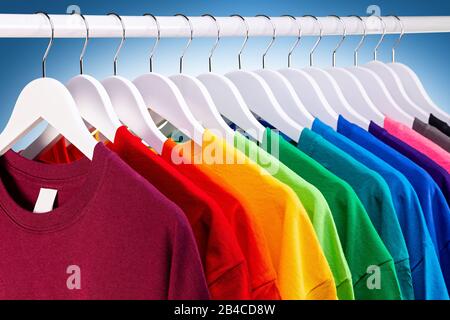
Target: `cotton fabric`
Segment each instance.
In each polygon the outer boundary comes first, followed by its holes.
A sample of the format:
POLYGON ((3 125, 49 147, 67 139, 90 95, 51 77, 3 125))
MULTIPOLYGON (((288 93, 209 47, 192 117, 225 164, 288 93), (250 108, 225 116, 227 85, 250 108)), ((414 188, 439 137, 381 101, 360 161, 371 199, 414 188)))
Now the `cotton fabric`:
POLYGON ((2 259, 0 263, 0 298, 9 299, 208 299, 209 295, 194 237, 188 222, 181 209, 169 200, 147 181, 138 175, 113 153, 99 143, 95 148, 93 160, 84 159, 66 165, 49 165, 26 159, 10 150, 0 158, 1 181, 0 186, 0 239, 4 245, 0 248, 2 259), (41 186, 58 190, 55 209, 47 213, 36 214, 31 211, 41 186))
POLYGON ((450 154, 433 142, 424 137, 410 128, 390 118, 386 117, 384 123, 384 127, 387 131, 393 135, 411 146, 420 152, 421 152, 437 163, 442 167, 448 172, 450 171, 450 154))
POLYGON ((432 114, 431 113, 429 119, 428 123, 439 130, 445 134, 450 137, 450 126, 444 121, 443 121, 437 117, 432 114))
MULTIPOLYGON (((317 161, 330 171, 336 174, 333 170, 336 169, 335 164, 337 159, 344 162, 352 168, 352 172, 358 169, 358 165, 348 159, 344 159, 345 155, 339 152, 340 151, 319 135, 308 129, 304 129, 300 138, 298 145, 298 148, 317 161)), ((388 272, 389 279, 385 279, 389 284, 390 289, 394 292, 398 294, 398 299, 401 299, 401 292, 398 277, 395 268, 396 263, 403 261, 403 259, 396 261, 394 257, 389 253, 388 256, 389 260, 392 264, 388 266, 394 268, 388 272)), ((350 184, 353 188, 364 206, 364 204, 355 187, 350 184)), ((364 207, 370 220, 371 215, 367 212, 369 209, 366 205, 364 207)), ((383 241, 383 237, 380 237, 382 243, 388 252, 386 245, 383 241)), ((369 174, 364 177, 369 179, 369 174)), ((377 228, 371 222, 375 229, 377 228)), ((379 231, 377 235, 381 235, 379 231)))
POLYGON ((358 163, 343 155, 337 159, 333 158, 333 171, 352 185, 365 206, 371 220, 396 263, 396 269, 403 298, 407 300, 414 300, 414 296, 409 255, 398 217, 398 215, 410 214, 409 209, 410 205, 406 204, 407 209, 402 199, 407 192, 404 187, 409 182, 394 169, 376 157, 371 156, 369 152, 338 133, 318 119, 313 122, 313 131, 317 133, 344 152, 358 163), (397 212, 404 209, 409 211, 397 212))
POLYGON ((423 122, 419 119, 415 118, 413 125, 413 130, 414 130, 426 138, 430 140, 445 150, 445 151, 450 152, 450 137, 449 137, 440 131, 436 128, 428 124, 423 122))
POLYGON ((190 142, 179 144, 171 152, 171 158, 178 158, 180 162, 186 161, 197 164, 200 168, 222 184, 232 186, 240 192, 241 196, 246 197, 251 207, 251 212, 263 228, 273 263, 277 272, 279 288, 283 299, 337 299, 336 290, 331 271, 325 267, 327 263, 308 216, 304 208, 294 192, 288 187, 271 176, 255 163, 233 147, 206 130, 203 139, 201 148, 190 142))
MULTIPOLYGON (((139 138, 131 134, 126 127, 120 127, 117 131, 113 143, 107 143, 108 148, 116 153, 132 168, 156 187, 179 206, 187 216, 194 233, 199 250, 210 293, 212 299, 227 300, 232 300, 250 299, 251 295, 247 265, 236 238, 232 232, 222 232, 231 228, 221 209, 212 199, 188 179, 177 172, 159 156, 143 144, 139 138)), ((66 153, 77 157, 77 151, 72 149, 66 153)))
MULTIPOLYGON (((448 268, 448 263, 444 261, 448 260, 448 250, 446 246, 448 235, 448 205, 440 190, 429 175, 412 161, 379 140, 367 131, 348 121, 344 117, 339 117, 338 126, 338 132, 342 134, 384 160, 403 174, 409 181, 418 195, 425 221, 434 247, 434 252, 439 256, 440 266, 433 264, 425 267, 425 274, 428 276, 432 275, 433 281, 429 280, 433 285, 426 290, 426 299, 434 300, 437 299, 448 299, 448 294, 444 279, 445 272, 445 268, 448 268), (426 270, 434 270, 432 273, 426 270)), ((424 237, 426 241, 426 234, 424 237)))
POLYGON ((369 127, 369 132, 380 140, 406 157, 425 170, 430 175, 441 191, 447 201, 447 204, 450 204, 450 175, 447 171, 425 155, 410 146, 399 139, 393 136, 381 127, 372 122, 369 127))
MULTIPOLYGON (((339 237, 328 205, 325 199, 318 189, 303 179, 273 156, 266 152, 255 143, 237 132, 235 136, 235 147, 263 168, 267 168, 267 171, 274 177, 291 188, 295 193, 305 208, 312 223, 316 234, 331 270, 332 271, 339 299, 354 299, 350 272, 341 247, 339 237)), ((278 140, 274 140, 269 142, 267 138, 262 145, 266 149, 278 154, 278 140)))

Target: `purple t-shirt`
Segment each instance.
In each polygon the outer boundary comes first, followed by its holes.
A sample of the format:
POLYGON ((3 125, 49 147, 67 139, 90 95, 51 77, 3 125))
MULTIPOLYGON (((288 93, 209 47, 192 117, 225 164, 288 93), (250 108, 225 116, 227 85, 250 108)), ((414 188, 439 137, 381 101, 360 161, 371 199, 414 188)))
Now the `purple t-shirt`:
POLYGON ((117 156, 102 144, 97 143, 92 162, 86 158, 69 164, 50 165, 26 159, 11 150, 0 158, 0 265, 0 299, 207 299, 209 295, 194 237, 184 213, 147 181, 136 173, 117 156), (45 213, 32 213, 41 188, 58 190, 53 210, 45 213))
POLYGON ((424 169, 434 180, 441 190, 446 199, 448 204, 450 204, 450 176, 447 171, 428 157, 394 136, 376 124, 372 122, 369 127, 369 132, 385 143, 393 148, 405 156, 424 169))

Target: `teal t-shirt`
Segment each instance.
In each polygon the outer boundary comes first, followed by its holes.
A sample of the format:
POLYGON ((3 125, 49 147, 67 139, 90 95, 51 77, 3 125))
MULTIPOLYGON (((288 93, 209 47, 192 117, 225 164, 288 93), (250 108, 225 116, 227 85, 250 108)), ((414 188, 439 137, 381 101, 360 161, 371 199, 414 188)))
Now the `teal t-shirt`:
MULTIPOLYGON (((386 179, 391 177, 391 172, 384 167, 377 165, 377 161, 370 161, 370 153, 363 149, 364 152, 359 153, 359 158, 355 158, 351 153, 341 147, 345 143, 346 137, 341 136, 330 127, 323 123, 316 118, 311 129, 320 135, 326 140, 335 146, 335 150, 331 149, 323 150, 316 156, 331 171, 349 183, 353 188, 364 205, 375 227, 395 261, 397 274, 401 288, 403 299, 408 300, 414 300, 414 294, 411 269, 408 248, 401 228, 392 194, 386 179), (332 156, 333 161, 325 162, 326 156, 332 156), (375 169, 381 170, 384 176, 380 172, 375 169)), ((398 192, 404 191, 396 189, 393 196, 398 196, 398 192)), ((358 146, 354 148, 362 148, 358 146)))
POLYGON ((347 263, 330 209, 325 199, 319 190, 311 184, 306 181, 282 163, 275 157, 265 151, 252 141, 246 138, 241 134, 237 132, 235 135, 235 147, 256 163, 263 168, 275 178, 288 186, 294 191, 304 207, 311 222, 326 259, 330 267, 336 287, 337 295, 340 300, 353 300, 354 296, 350 270, 347 263))
POLYGON ((276 132, 266 129, 266 140, 262 146, 297 174, 316 187, 325 198, 331 210, 345 256, 351 272, 355 296, 356 300, 397 299, 402 299, 393 260, 372 224, 364 207, 350 185, 329 171, 313 159, 280 137, 276 132), (375 265, 380 269, 381 288, 371 288, 369 284, 373 278, 371 271, 375 265), (277 149, 272 150, 273 141, 278 141, 277 149))

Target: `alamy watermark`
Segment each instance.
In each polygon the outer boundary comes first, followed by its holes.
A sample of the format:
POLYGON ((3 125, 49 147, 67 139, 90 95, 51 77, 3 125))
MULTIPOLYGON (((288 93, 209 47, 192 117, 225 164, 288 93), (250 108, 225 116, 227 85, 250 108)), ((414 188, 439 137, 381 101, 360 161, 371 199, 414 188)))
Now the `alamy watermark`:
POLYGON ((80 290, 81 288, 81 270, 79 266, 75 265, 69 265, 66 270, 66 273, 69 275, 66 281, 66 285, 69 290, 80 290))
MULTIPOLYGON (((235 138, 235 133, 225 137, 221 132, 211 129, 209 134, 204 137, 193 137, 195 141, 203 141, 201 146, 191 142, 181 143, 176 144, 173 148, 170 155, 172 163, 177 165, 184 164, 209 165, 243 165, 252 162, 256 163, 264 169, 263 174, 276 175, 280 167, 279 156, 279 139, 277 130, 272 130, 271 135, 278 138, 269 139, 262 142, 252 141, 242 135, 242 139, 235 138)), ((253 135, 251 129, 245 132, 250 136, 258 136, 256 132, 253 135)))
POLYGON ((370 265, 372 266, 368 266, 366 273, 369 275, 366 281, 366 285, 369 290, 381 290, 381 270, 379 266, 375 265, 370 265))
POLYGON ((81 8, 77 5, 69 5, 66 9, 66 13, 69 14, 81 14, 81 8))

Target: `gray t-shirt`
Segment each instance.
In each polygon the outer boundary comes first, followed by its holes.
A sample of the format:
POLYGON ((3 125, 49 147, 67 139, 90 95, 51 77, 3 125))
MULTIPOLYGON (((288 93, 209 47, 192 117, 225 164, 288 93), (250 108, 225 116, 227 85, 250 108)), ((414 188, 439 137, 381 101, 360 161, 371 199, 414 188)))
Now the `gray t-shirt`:
POLYGON ((414 130, 435 143, 448 152, 450 152, 450 137, 449 137, 442 132, 436 128, 428 124, 423 122, 419 119, 415 118, 413 125, 414 130))

